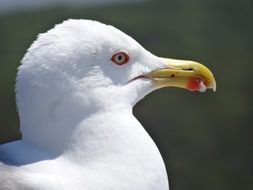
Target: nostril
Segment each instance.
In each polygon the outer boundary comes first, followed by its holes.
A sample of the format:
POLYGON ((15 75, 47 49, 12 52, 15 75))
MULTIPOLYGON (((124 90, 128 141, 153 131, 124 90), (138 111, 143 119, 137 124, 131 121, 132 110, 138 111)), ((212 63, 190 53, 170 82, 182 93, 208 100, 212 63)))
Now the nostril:
POLYGON ((192 68, 186 68, 182 70, 189 71, 194 71, 194 69, 192 68))

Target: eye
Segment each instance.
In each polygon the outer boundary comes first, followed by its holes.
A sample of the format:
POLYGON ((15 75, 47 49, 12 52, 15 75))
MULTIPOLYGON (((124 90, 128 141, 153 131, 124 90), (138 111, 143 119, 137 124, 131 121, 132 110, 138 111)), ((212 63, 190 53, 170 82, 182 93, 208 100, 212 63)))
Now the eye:
POLYGON ((115 53, 112 57, 111 59, 115 64, 120 65, 126 64, 129 60, 129 55, 128 57, 127 53, 123 52, 117 52, 119 53, 115 53))

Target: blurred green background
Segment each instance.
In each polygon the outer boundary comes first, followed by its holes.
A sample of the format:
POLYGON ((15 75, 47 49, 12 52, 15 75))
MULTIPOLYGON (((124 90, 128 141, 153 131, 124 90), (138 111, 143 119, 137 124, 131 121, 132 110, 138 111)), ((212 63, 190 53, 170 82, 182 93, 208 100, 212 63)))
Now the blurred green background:
POLYGON ((126 4, 94 7, 55 7, 38 11, 1 15, 0 22, 0 144, 20 138, 18 117, 16 112, 14 90, 16 71, 21 59, 29 46, 36 38, 37 34, 45 32, 56 24, 68 18, 76 18, 93 19, 113 25, 135 38, 139 42, 148 50, 157 55, 166 57, 195 60, 203 63, 213 71, 217 81, 217 90, 214 94, 211 90, 205 93, 194 93, 175 88, 166 88, 154 92, 138 103, 134 110, 134 114, 141 122, 157 144, 164 158, 169 176, 171 190, 253 190, 253 81, 252 77, 253 65, 253 1, 247 0, 236 1, 224 0, 195 0, 161 1, 157 0, 134 4, 126 4))

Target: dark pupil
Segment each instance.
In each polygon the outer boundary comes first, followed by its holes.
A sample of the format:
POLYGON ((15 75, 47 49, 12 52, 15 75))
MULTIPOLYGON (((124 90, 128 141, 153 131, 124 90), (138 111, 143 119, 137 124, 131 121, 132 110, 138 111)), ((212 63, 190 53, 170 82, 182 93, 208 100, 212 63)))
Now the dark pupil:
POLYGON ((123 55, 119 55, 118 58, 119 61, 121 61, 123 57, 121 56, 123 55))

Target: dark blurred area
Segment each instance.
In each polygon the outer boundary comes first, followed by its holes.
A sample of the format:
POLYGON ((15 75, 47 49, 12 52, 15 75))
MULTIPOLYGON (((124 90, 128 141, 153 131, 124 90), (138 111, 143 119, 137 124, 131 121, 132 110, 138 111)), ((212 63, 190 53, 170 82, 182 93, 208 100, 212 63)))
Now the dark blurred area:
POLYGON ((179 0, 161 1, 157 0, 134 4, 128 4, 92 7, 56 7, 38 11, 1 15, 0 22, 0 144, 20 138, 18 116, 16 110, 14 89, 16 72, 21 60, 27 49, 36 38, 37 34, 45 32, 56 24, 70 18, 94 19, 117 27, 134 38, 150 51, 158 56, 195 60, 207 65, 213 72, 217 83, 217 92, 208 91, 204 93, 194 93, 175 88, 166 88, 154 92, 138 103, 134 110, 134 114, 138 118, 157 144, 163 156, 169 176, 171 190, 253 190, 253 81, 252 77, 253 65, 253 1, 247 0, 236 1, 222 0, 179 0))

